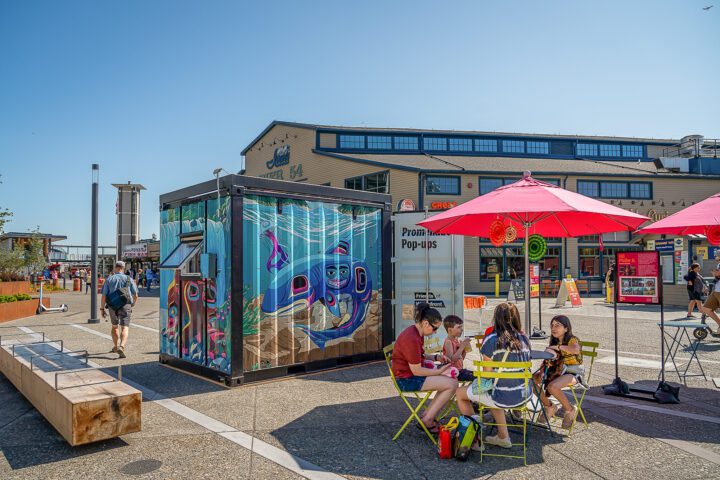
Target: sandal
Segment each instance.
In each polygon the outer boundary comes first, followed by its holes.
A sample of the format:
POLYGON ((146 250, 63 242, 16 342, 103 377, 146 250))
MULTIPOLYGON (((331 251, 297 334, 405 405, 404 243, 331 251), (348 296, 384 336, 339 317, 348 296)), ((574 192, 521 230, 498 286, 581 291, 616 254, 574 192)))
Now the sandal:
MULTIPOLYGON (((431 426, 425 426, 430 433, 433 434, 438 434, 439 432, 439 423, 435 420, 431 426)), ((416 424, 416 426, 419 430, 424 431, 422 425, 418 424, 416 424)))

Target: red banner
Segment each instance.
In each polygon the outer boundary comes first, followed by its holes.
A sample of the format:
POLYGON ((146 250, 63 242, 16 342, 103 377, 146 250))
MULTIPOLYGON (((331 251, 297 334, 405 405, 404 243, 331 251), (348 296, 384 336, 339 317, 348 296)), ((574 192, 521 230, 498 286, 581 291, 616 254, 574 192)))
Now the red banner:
POLYGON ((659 273, 659 257, 657 252, 635 252, 618 252, 616 256, 617 280, 616 279, 617 299, 618 303, 636 303, 659 304, 659 282, 661 281, 659 273))

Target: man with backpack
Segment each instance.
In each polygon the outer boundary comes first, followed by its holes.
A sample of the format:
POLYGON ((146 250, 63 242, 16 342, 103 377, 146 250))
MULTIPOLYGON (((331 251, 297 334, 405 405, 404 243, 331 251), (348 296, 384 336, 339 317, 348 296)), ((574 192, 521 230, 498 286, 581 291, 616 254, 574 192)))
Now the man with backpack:
POLYGON ((101 293, 101 314, 104 319, 107 315, 106 308, 109 310, 112 327, 111 333, 114 345, 112 352, 118 354, 120 358, 125 358, 125 348, 129 332, 132 309, 138 297, 138 290, 133 280, 124 273, 125 264, 122 260, 115 263, 114 273, 107 278, 103 285, 101 293))

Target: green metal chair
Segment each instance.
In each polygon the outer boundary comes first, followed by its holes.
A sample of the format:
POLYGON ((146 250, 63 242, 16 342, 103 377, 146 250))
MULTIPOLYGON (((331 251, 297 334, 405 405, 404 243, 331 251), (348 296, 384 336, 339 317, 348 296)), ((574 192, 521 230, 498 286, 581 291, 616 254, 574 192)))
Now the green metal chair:
MULTIPOLYGON (((584 378, 583 378, 585 385, 589 385, 594 362, 597 355, 597 350, 599 347, 599 343, 595 342, 580 341, 581 350, 581 354, 586 370, 584 378), (589 358, 589 366, 587 360, 589 358)), ((570 391, 577 407, 577 412, 571 426, 568 430, 568 436, 571 435, 574 426, 577 420, 578 414, 588 429, 588 424, 582 409, 582 404, 588 388, 578 383, 562 389, 565 391, 570 391), (577 391, 581 391, 579 398, 577 391)))
POLYGON ((418 422, 422 429, 436 446, 437 441, 421 420, 419 414, 422 413, 424 405, 431 396, 434 391, 418 391, 410 392, 401 390, 398 385, 391 366, 392 354, 394 347, 394 342, 383 349, 385 359, 394 385, 400 397, 411 412, 408 418, 392 439, 393 441, 397 439, 404 430, 411 422, 414 418, 418 422), (418 402, 417 407, 413 408, 408 398, 415 398, 418 402))
MULTIPOLYGON (((475 375, 480 379, 484 378, 495 379, 520 379, 524 381, 524 386, 527 390, 532 377, 532 362, 521 362, 477 361, 474 362, 476 369, 475 375), (494 371, 484 371, 483 367, 490 367, 494 371), (510 369, 514 371, 502 371, 510 369)), ((482 434, 480 435, 481 453, 481 463, 484 456, 489 456, 511 458, 519 458, 524 460, 524 464, 527 465, 527 432, 528 404, 531 398, 529 398, 525 403, 511 409, 518 413, 522 419, 522 423, 506 423, 502 424, 494 423, 485 423, 486 426, 495 426, 504 425, 510 428, 515 427, 522 428, 523 436, 523 443, 512 443, 513 446, 523 445, 523 455, 517 455, 493 453, 485 453, 484 442, 482 434)), ((484 410, 490 408, 480 403, 479 408, 480 417, 483 418, 484 410)))

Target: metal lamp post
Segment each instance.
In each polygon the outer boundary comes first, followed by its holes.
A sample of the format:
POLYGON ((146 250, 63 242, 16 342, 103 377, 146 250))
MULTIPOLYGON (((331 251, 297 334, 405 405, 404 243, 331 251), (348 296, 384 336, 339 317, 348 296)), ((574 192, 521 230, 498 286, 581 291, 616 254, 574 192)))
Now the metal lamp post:
POLYGON ((87 322, 90 323, 100 323, 100 319, 97 316, 97 284, 98 274, 97 269, 98 247, 98 194, 99 168, 99 164, 92 164, 92 198, 91 203, 92 207, 91 220, 91 272, 92 276, 91 281, 91 296, 90 317, 87 322))

